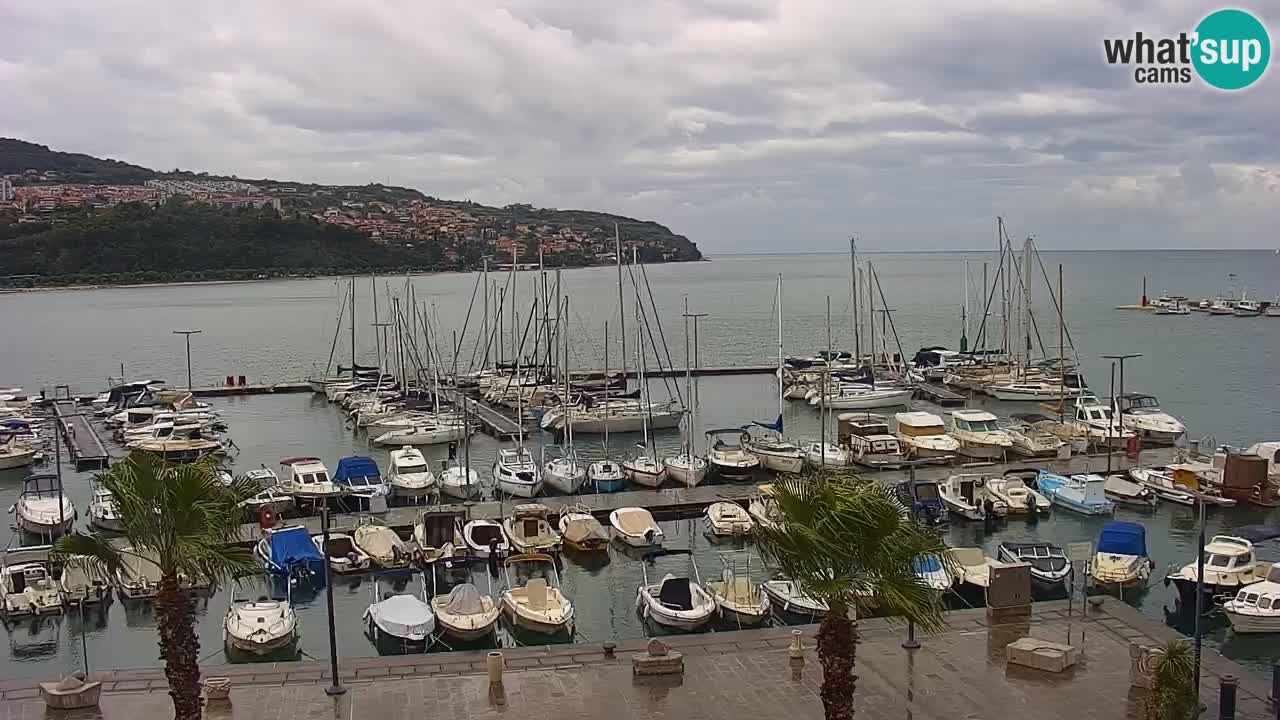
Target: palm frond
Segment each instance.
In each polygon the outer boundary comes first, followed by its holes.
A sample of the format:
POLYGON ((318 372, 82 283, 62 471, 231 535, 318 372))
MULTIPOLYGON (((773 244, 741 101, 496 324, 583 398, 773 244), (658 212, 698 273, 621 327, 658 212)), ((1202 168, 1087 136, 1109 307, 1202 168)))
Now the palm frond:
POLYGON ((104 537, 95 533, 87 534, 73 532, 56 539, 51 552, 51 559, 61 563, 71 556, 82 556, 89 567, 94 571, 109 577, 115 575, 123 566, 124 555, 104 537))

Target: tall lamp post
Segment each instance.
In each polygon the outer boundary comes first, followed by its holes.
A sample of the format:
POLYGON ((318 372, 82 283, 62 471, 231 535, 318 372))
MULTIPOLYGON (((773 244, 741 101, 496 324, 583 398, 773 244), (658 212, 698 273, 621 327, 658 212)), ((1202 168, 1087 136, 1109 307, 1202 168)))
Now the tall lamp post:
MULTIPOLYGON (((1134 358, 1141 357, 1141 353, 1128 353, 1130 354, 1107 355, 1101 356, 1105 359, 1108 359, 1119 362, 1119 398, 1123 398, 1124 394, 1124 368, 1126 360, 1134 358)), ((1117 398, 1113 386, 1112 391, 1112 398, 1113 410, 1116 414, 1115 421, 1118 430, 1123 438, 1123 412, 1122 405, 1117 398)), ((1111 465, 1111 448, 1108 446, 1108 474, 1110 473, 1111 465)))
POLYGON ((330 537, 330 510, 326 502, 321 514, 322 530, 322 541, 324 549, 324 577, 327 602, 326 606, 327 612, 331 683, 325 690, 326 694, 330 696, 337 696, 345 694, 346 689, 341 685, 338 670, 335 624, 333 602, 332 575, 329 560, 327 555, 330 537))
POLYGON ((171 331, 175 334, 183 335, 185 339, 186 351, 186 355, 188 390, 192 390, 191 352, 190 354, 190 336, 194 334, 199 334, 203 330, 198 329, 194 330, 185 330, 171 331))

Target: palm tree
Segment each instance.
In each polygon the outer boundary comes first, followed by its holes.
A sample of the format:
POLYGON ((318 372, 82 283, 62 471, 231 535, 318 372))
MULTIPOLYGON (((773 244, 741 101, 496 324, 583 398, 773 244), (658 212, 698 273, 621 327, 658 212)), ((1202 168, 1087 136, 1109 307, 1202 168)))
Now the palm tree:
POLYGON ((1152 673, 1152 686, 1145 703, 1145 717, 1149 720, 1193 720, 1201 714, 1195 684, 1195 660, 1191 645, 1184 640, 1173 640, 1161 646, 1158 650, 1152 673))
POLYGON ((776 526, 758 526, 754 535, 763 556, 811 597, 824 601, 829 607, 817 633, 818 653, 823 672, 821 694, 826 720, 848 720, 853 717, 856 679, 853 673, 858 639, 856 616, 873 603, 881 610, 910 619, 926 631, 939 629, 942 624, 940 600, 914 574, 913 563, 921 555, 934 555, 950 565, 947 549, 937 532, 916 525, 907 519, 891 490, 847 473, 828 472, 805 476, 793 476, 774 484, 773 496, 779 511, 776 526))
MULTIPOLYGON (((259 491, 255 484, 240 478, 225 486, 217 476, 218 465, 210 458, 193 464, 173 464, 147 452, 134 452, 97 478, 101 486, 112 493, 123 527, 123 535, 138 557, 144 556, 159 567, 161 574, 155 605, 160 649, 177 720, 197 720, 201 717, 199 651, 192 600, 186 579, 201 578, 218 583, 257 569, 250 551, 236 544, 242 513, 239 503, 259 491)), ((102 535, 74 533, 61 538, 54 544, 54 556, 85 555, 89 563, 112 575, 126 567, 123 562, 126 553, 102 535)))

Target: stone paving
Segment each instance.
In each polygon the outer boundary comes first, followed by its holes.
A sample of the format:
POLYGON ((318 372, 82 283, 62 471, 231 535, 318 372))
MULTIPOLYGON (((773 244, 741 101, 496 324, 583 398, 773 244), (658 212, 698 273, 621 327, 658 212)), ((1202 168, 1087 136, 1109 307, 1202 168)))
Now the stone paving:
MULTIPOLYGON (((519 717, 523 720, 575 720, 579 718, 737 720, 744 718, 821 718, 820 669, 812 644, 813 626, 803 627, 807 649, 805 662, 796 665, 786 654, 792 628, 670 637, 668 645, 686 654, 684 677, 633 678, 629 657, 642 649, 643 641, 622 642, 611 659, 596 645, 521 648, 504 651, 508 666, 501 694, 490 691, 482 651, 345 661, 339 674, 349 692, 338 698, 327 697, 328 673, 322 662, 207 667, 205 675, 227 675, 234 683, 230 702, 210 705, 206 717, 225 720, 459 718, 519 717)), ((857 668, 859 717, 958 720, 1005 717, 1050 720, 1141 718, 1141 694, 1129 685, 1128 642, 1155 644, 1178 635, 1119 602, 1108 601, 1103 607, 1068 616, 1066 602, 1037 604, 1030 618, 993 620, 982 610, 949 613, 945 632, 922 638, 923 648, 903 650, 904 628, 880 619, 862 622, 857 668), (1026 635, 1081 647, 1082 661, 1062 675, 1004 665, 1004 646, 1026 635)), ((0 682, 0 720, 25 720, 48 717, 129 719, 166 717, 172 712, 163 678, 158 670, 128 670, 105 674, 107 684, 100 709, 67 713, 45 710, 31 682, 0 682)), ((1228 673, 1240 678, 1237 717, 1241 720, 1269 720, 1274 717, 1267 698, 1269 683, 1214 652, 1205 651, 1203 698, 1210 709, 1205 718, 1217 718, 1218 678, 1228 673)))

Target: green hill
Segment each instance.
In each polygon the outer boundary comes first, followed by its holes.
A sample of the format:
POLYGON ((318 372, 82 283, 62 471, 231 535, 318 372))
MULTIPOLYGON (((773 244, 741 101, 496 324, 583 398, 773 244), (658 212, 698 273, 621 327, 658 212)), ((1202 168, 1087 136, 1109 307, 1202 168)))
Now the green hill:
POLYGON ((23 174, 30 170, 40 173, 51 171, 58 173, 59 179, 64 182, 98 184, 139 184, 158 175, 153 170, 115 160, 96 158, 88 155, 55 151, 45 146, 10 138, 0 138, 0 175, 23 174))

